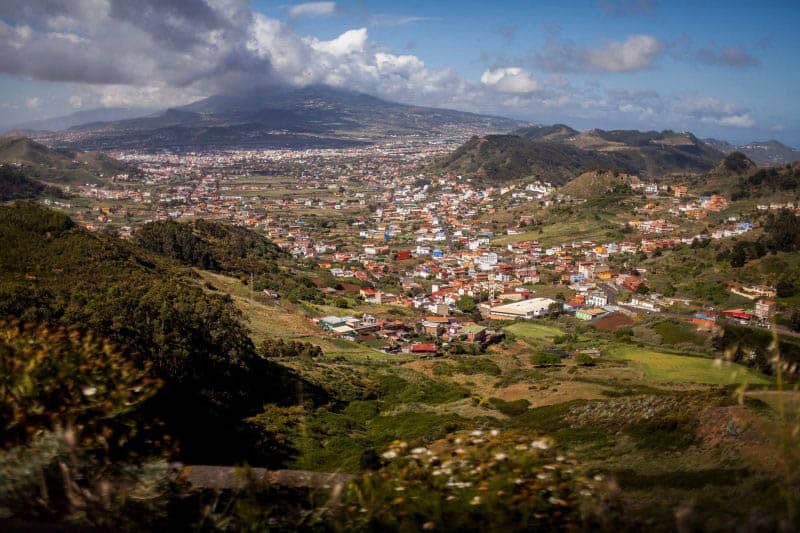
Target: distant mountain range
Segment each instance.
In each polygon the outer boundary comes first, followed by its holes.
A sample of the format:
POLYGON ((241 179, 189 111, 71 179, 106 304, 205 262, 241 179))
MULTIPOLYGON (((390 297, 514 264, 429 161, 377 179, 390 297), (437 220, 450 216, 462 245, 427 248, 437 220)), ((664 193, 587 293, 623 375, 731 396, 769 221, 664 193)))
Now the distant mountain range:
POLYGON ((707 138, 702 141, 725 154, 739 151, 744 154, 759 166, 771 166, 800 161, 800 150, 791 148, 775 140, 753 142, 743 145, 734 145, 728 142, 711 138, 707 138))
POLYGON ((494 182, 499 182, 532 177, 560 184, 565 183, 577 174, 594 169, 611 169, 650 178, 657 178, 672 174, 704 172, 713 169, 724 157, 723 153, 702 142, 690 133, 625 130, 606 131, 597 129, 581 132, 561 124, 552 126, 533 126, 519 129, 508 135, 491 135, 473 138, 434 165, 435 169, 452 173, 473 176, 494 182))
POLYGON ((87 183, 99 183, 117 174, 135 172, 136 168, 101 153, 79 151, 64 149, 53 149, 25 137, 13 136, 0 137, 0 164, 9 164, 24 170, 26 177, 54 184, 87 183))
POLYGON ((36 138, 53 145, 98 150, 121 148, 134 149, 192 149, 200 147, 236 148, 241 147, 317 147, 354 145, 401 137, 428 138, 438 136, 465 139, 470 135, 511 130, 524 124, 510 119, 443 109, 413 106, 389 102, 361 93, 317 85, 299 88, 281 87, 268 87, 237 94, 213 96, 191 104, 142 117, 75 126, 63 132, 41 135, 36 138))
POLYGON ((145 116, 153 113, 155 109, 120 107, 111 107, 107 108, 98 108, 78 111, 64 116, 21 123, 9 128, 9 132, 22 132, 29 133, 37 131, 62 131, 77 126, 100 122, 115 121, 145 116))

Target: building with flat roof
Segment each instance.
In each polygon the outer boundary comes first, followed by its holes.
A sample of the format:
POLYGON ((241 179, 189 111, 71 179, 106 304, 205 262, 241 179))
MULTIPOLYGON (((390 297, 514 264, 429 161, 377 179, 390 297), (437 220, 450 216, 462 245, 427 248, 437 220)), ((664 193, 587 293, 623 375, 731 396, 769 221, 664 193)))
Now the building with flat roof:
POLYGON ((533 298, 527 300, 519 301, 493 307, 490 310, 490 318, 498 320, 532 319, 537 317, 546 316, 549 312, 549 306, 557 301, 549 298, 533 298))

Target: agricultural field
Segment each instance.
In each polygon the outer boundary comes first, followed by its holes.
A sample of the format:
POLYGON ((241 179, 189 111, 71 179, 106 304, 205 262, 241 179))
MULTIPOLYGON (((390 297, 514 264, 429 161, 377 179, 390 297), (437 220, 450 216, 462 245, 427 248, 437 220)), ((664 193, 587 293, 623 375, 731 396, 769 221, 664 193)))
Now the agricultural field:
POLYGON ((504 331, 508 332, 520 337, 535 339, 551 339, 564 334, 564 331, 556 327, 528 321, 530 322, 518 322, 504 328, 504 331))
POLYGON ((614 349, 610 353, 611 357, 632 362, 643 370, 643 374, 646 379, 661 382, 696 383, 714 385, 734 385, 739 384, 766 385, 770 383, 769 379, 747 368, 740 365, 716 359, 678 355, 653 350, 627 346, 614 349))

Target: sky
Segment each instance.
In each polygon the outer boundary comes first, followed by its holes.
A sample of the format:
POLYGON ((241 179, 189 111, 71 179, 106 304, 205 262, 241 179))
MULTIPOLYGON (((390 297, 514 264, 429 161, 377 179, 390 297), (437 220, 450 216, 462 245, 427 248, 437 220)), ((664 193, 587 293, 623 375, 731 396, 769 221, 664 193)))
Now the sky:
POLYGON ((0 1, 0 128, 100 107, 140 107, 158 109, 185 104, 207 96, 260 85, 321 83, 368 93, 388 100, 506 116, 541 124, 564 123, 577 128, 685 130, 738 143, 774 138, 800 148, 800 1, 575 0, 571 1, 381 1, 351 0, 292 3, 281 0, 4 0, 0 1))

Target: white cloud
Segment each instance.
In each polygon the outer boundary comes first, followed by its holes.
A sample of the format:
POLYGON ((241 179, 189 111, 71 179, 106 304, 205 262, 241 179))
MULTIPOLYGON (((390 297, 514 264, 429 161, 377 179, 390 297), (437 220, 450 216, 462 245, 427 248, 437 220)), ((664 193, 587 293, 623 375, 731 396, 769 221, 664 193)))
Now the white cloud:
POLYGON ((755 121, 747 112, 742 114, 734 115, 723 117, 717 120, 716 123, 723 126, 740 127, 751 127, 755 125, 755 121))
POLYGON ((507 93, 530 93, 539 90, 540 86, 538 82, 532 77, 531 73, 519 67, 506 67, 493 70, 486 70, 482 75, 480 81, 485 85, 493 88, 500 92, 507 93))
POLYGON ((588 60, 591 65, 598 69, 611 72, 626 72, 644 69, 652 65, 662 50, 662 46, 656 38, 650 35, 636 34, 630 36, 622 42, 612 42, 598 49, 588 50, 588 60))
POLYGON ((332 15, 336 9, 336 3, 332 1, 321 1, 317 2, 310 2, 298 4, 291 7, 288 9, 289 16, 293 18, 306 16, 307 17, 316 17, 332 15))
POLYGON ((33 110, 38 110, 41 106, 42 102, 40 98, 38 97, 28 97, 25 101, 25 105, 28 109, 33 110))
POLYGON ((361 28, 346 31, 334 39, 327 41, 319 41, 315 39, 308 39, 307 41, 314 50, 327 53, 336 56, 343 56, 358 52, 363 52, 367 39, 367 28, 361 28))
MULTIPOLYGON (((139 0, 148 9, 137 9, 133 3, 104 0, 72 0, 54 4, 47 9, 35 3, 36 17, 25 15, 29 0, 5 0, 0 3, 0 73, 39 80, 74 83, 73 108, 98 106, 163 108, 183 104, 232 89, 278 83, 297 85, 322 84, 364 92, 394 101, 483 113, 503 114, 544 122, 574 122, 580 125, 686 129, 705 124, 719 128, 750 127, 756 122, 748 109, 704 95, 661 95, 651 91, 614 91, 590 81, 574 87, 564 75, 543 76, 519 66, 486 69, 478 80, 469 80, 450 68, 432 68, 414 54, 395 54, 370 40, 367 28, 353 28, 330 40, 297 34, 288 24, 253 11, 246 0, 208 0, 198 3, 198 9, 186 10, 181 1, 139 0)), ((622 72, 646 68, 656 61, 663 48, 656 38, 648 35, 633 35, 600 47, 588 48, 558 39, 550 41, 538 58, 542 69, 557 72, 622 72)), ((307 14, 332 8, 304 8, 307 14)))

